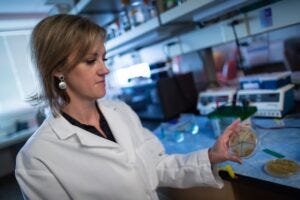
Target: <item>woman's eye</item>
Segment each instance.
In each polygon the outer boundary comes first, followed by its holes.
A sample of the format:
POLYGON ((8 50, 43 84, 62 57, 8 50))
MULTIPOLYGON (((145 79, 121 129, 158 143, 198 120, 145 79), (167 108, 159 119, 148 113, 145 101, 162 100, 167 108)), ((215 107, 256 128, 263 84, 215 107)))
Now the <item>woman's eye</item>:
POLYGON ((104 61, 105 61, 109 60, 106 58, 101 59, 104 61))
POLYGON ((86 64, 91 65, 95 63, 96 61, 96 59, 92 59, 90 60, 86 60, 86 64))

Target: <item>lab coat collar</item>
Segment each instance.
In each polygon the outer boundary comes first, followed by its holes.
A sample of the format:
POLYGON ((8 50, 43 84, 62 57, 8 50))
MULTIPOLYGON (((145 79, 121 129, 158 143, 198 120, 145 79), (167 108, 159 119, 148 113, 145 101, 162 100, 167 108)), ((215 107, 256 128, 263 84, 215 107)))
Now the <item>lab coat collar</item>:
POLYGON ((114 104, 104 103, 102 105, 101 100, 98 105, 106 119, 115 138, 117 143, 111 141, 95 135, 88 132, 80 128, 69 123, 64 117, 60 115, 56 117, 50 116, 50 119, 48 121, 53 130, 56 134, 58 138, 62 140, 66 140, 70 138, 75 136, 83 146, 91 147, 112 148, 119 148, 121 147, 125 149, 130 152, 131 159, 134 159, 133 154, 134 156, 133 150, 134 152, 133 144, 130 137, 131 135, 128 125, 121 118, 120 113, 117 108, 114 104))
POLYGON ((52 115, 50 115, 47 121, 52 129, 58 137, 59 139, 64 140, 68 139, 69 138, 73 135, 76 134, 77 130, 76 127, 69 123, 62 115, 58 114, 59 115, 55 117, 52 115))
POLYGON ((96 147, 111 148, 115 148, 119 147, 119 145, 111 141, 95 135, 85 130, 73 125, 66 120, 62 115, 58 115, 57 117, 51 116, 49 117, 48 122, 52 129, 60 140, 67 140, 75 136, 78 141, 79 141, 81 145, 88 147, 96 147))

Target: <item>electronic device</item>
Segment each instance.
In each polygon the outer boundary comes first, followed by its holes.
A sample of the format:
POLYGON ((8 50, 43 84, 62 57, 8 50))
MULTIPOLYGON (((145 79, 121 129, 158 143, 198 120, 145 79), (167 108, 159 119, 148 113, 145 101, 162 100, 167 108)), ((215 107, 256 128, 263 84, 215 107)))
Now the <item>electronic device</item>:
POLYGON ((235 99, 236 89, 230 88, 220 88, 212 90, 212 89, 204 91, 199 93, 198 98, 197 108, 202 115, 206 115, 213 111, 218 107, 222 105, 227 105, 232 104, 235 99))
POLYGON ((252 75, 241 77, 239 79, 241 89, 277 89, 291 83, 291 73, 289 72, 276 72, 272 73, 268 73, 252 75))
POLYGON ((242 90, 237 91, 237 104, 246 104, 257 107, 257 112, 253 116, 266 117, 276 117, 280 118, 290 111, 294 108, 293 84, 289 84, 277 89, 264 89, 242 90))

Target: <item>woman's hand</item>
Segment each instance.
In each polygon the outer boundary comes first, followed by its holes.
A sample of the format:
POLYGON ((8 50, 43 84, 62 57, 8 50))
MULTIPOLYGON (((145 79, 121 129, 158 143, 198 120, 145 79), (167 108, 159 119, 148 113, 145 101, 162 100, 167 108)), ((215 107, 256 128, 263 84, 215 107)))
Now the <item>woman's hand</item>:
POLYGON ((235 162, 237 162, 241 164, 242 162, 241 158, 235 155, 229 153, 229 139, 233 134, 237 134, 236 130, 237 131, 239 127, 240 119, 236 119, 231 125, 229 125, 223 133, 223 134, 219 136, 213 147, 209 148, 208 153, 209 158, 211 163, 214 164, 225 161, 229 160, 235 162))

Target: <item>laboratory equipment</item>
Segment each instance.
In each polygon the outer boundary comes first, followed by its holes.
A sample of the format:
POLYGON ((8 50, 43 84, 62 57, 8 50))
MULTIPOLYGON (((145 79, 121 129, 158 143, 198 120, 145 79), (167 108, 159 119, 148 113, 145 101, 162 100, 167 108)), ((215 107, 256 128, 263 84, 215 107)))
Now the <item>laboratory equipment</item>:
POLYGON ((219 88, 217 89, 212 89, 204 91, 199 93, 198 98, 197 108, 201 114, 202 115, 206 115, 213 111, 218 107, 224 105, 229 105, 233 103, 236 92, 236 89, 232 88, 219 88))
POLYGON ((261 74, 249 75, 244 77, 240 77, 239 80, 241 89, 277 89, 282 87, 291 83, 291 73, 289 72, 275 72, 273 73, 267 73, 261 74))
POLYGON ((246 103, 249 105, 257 107, 257 111, 254 116, 265 117, 276 117, 281 118, 287 113, 293 110, 294 107, 293 84, 289 84, 277 89, 264 89, 242 90, 237 91, 237 103, 240 105, 246 103))

